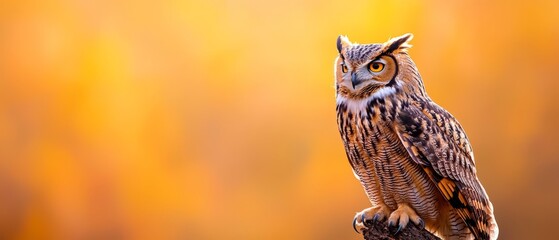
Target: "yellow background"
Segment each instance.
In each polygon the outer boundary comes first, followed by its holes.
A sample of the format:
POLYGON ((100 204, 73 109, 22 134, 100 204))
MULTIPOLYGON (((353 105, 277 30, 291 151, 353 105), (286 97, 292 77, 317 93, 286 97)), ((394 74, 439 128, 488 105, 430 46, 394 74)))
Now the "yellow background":
POLYGON ((361 187, 350 170, 336 126, 333 69, 336 36, 347 33, 350 40, 363 43, 380 42, 407 32, 415 33, 410 53, 420 70, 430 96, 457 117, 466 130, 475 150, 479 176, 493 201, 502 239, 551 239, 559 214, 558 137, 559 3, 552 1, 481 1, 466 3, 451 1, 165 1, 20 1, 0 1, 0 239, 359 239, 350 226, 354 213, 370 205, 361 187))

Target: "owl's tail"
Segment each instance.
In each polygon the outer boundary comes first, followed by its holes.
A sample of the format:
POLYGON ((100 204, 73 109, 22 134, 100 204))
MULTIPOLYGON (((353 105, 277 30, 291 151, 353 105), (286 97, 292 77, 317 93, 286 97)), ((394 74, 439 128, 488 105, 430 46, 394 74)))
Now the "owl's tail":
POLYGON ((427 167, 423 169, 435 184, 445 199, 446 199, 453 209, 454 213, 460 217, 468 228, 476 240, 490 240, 497 239, 499 232, 498 227, 493 212, 493 207, 482 185, 476 177, 470 181, 464 182, 455 181, 446 177, 442 177, 427 167))
POLYGON ((490 240, 496 240, 498 237, 499 233, 499 229, 494 216, 493 211, 493 206, 491 202, 489 200, 488 202, 488 206, 490 211, 489 218, 490 216, 489 222, 488 220, 490 226, 488 226, 490 240))
POLYGON ((493 212, 493 206, 488 197, 482 185, 477 180, 477 184, 474 184, 474 187, 467 186, 461 183, 457 184, 465 200, 465 206, 461 207, 455 207, 455 209, 460 216, 465 222, 475 237, 475 239, 482 240, 494 240, 498 238, 499 230, 493 212))

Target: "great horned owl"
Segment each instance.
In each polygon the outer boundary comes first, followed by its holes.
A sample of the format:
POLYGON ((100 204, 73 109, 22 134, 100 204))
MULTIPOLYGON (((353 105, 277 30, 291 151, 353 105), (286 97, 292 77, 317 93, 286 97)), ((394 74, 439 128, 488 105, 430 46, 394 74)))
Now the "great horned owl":
POLYGON ((426 92, 419 72, 407 52, 412 35, 406 34, 381 44, 353 44, 344 35, 337 38, 338 57, 335 62, 335 74, 338 128, 344 143, 347 156, 354 172, 364 188, 372 206, 356 214, 353 227, 360 232, 364 227, 364 220, 380 221, 388 218, 388 225, 398 226, 398 230, 405 228, 409 221, 421 226, 445 239, 497 239, 498 229, 493 212, 493 207, 476 174, 473 151, 462 127, 453 116, 430 99, 426 92))

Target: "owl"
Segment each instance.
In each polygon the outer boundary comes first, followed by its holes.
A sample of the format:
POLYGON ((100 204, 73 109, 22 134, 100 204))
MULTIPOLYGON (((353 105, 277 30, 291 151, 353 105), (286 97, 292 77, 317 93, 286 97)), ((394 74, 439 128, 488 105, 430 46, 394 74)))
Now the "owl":
POLYGON ((397 227, 397 232, 406 227, 410 222, 426 229, 444 239, 498 239, 498 228, 493 212, 493 207, 484 188, 477 177, 473 151, 464 130, 457 120, 447 111, 433 102, 427 94, 421 77, 416 66, 408 54, 409 42, 413 36, 409 33, 383 43, 375 44, 361 44, 351 43, 344 35, 337 38, 338 57, 335 62, 335 80, 337 123, 349 162, 355 175, 363 186, 372 206, 356 214, 353 225, 357 232, 363 231, 365 220, 386 221, 389 226, 397 227))

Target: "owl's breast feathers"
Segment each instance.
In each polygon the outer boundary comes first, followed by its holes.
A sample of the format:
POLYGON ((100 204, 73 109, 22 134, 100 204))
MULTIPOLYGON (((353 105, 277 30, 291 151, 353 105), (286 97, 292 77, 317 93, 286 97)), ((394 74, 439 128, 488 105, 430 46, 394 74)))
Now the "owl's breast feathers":
POLYGON ((411 160, 421 168, 424 173, 462 219, 477 239, 489 239, 498 235, 498 229, 493 214, 493 208, 484 189, 477 178, 472 149, 462 127, 451 114, 428 99, 421 99, 404 97, 397 93, 384 98, 360 99, 360 101, 348 100, 342 97, 342 101, 338 101, 337 108, 338 125, 352 167, 356 170, 363 169, 363 166, 357 166, 363 158, 378 158, 375 154, 379 152, 394 151, 396 155, 404 154, 409 155, 411 160), (372 150, 360 154, 356 146, 372 150), (382 143, 382 138, 392 140, 382 143), (397 150, 402 149, 407 154, 397 150))

